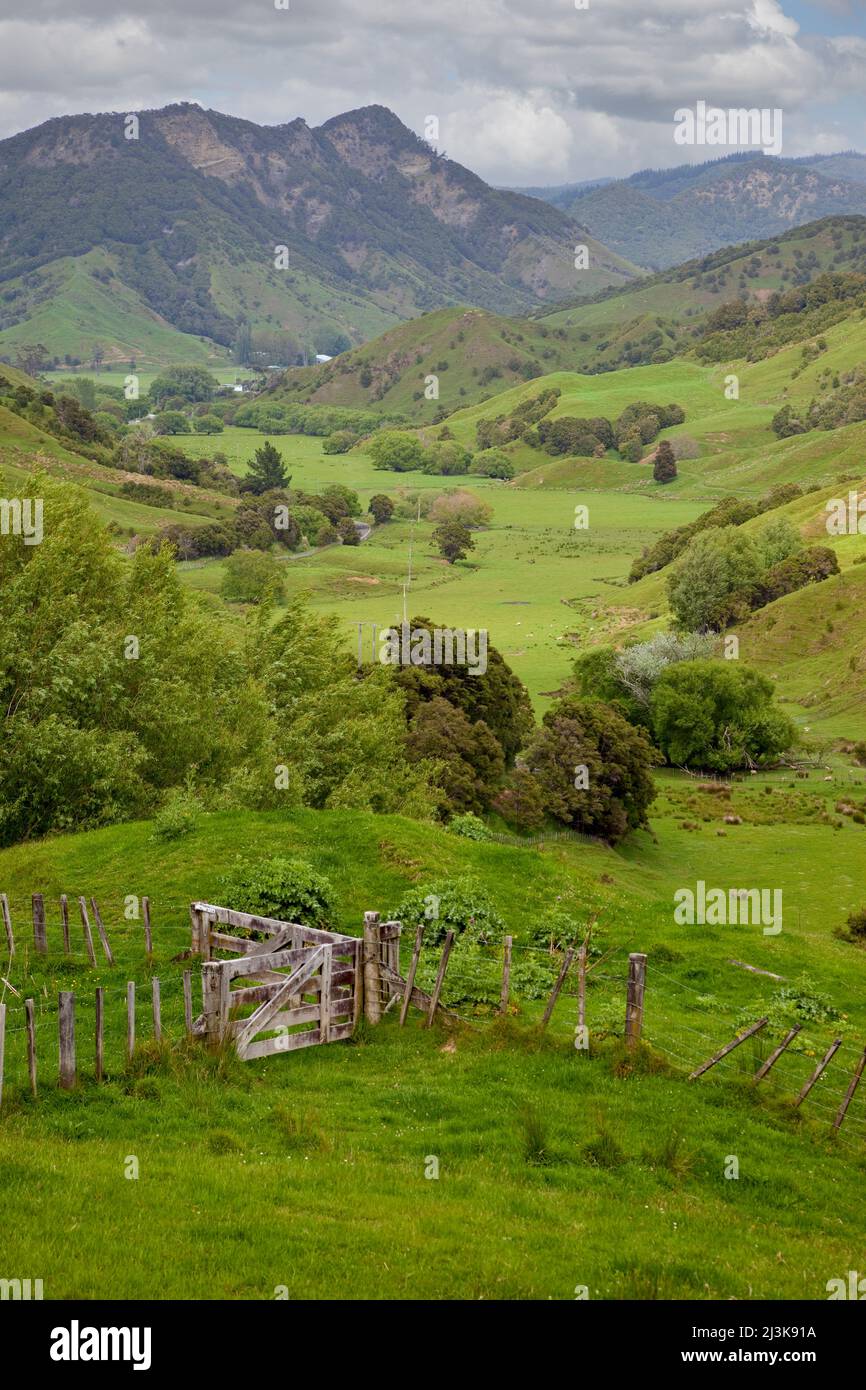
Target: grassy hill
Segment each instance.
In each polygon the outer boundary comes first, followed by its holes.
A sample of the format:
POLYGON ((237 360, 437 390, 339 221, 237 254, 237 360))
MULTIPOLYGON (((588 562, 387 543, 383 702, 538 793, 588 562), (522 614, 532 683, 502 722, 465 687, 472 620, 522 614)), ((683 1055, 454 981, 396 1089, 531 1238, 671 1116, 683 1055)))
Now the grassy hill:
POLYGON ((195 334, 180 332, 146 302, 140 293, 125 283, 117 257, 98 248, 83 255, 60 258, 25 275, 14 276, 5 283, 4 293, 17 303, 22 316, 0 332, 0 350, 12 357, 25 345, 43 342, 54 356, 89 361, 95 349, 103 349, 105 363, 123 367, 132 359, 137 365, 187 363, 217 367, 227 365, 230 359, 226 348, 195 334))
POLYGON ((597 295, 591 302, 552 307, 544 312, 544 322, 573 329, 583 345, 576 363, 594 371, 660 360, 689 350, 708 312, 741 296, 759 302, 774 292, 807 282, 822 272, 837 270, 863 270, 866 266, 866 219, 862 216, 835 216, 798 227, 772 238, 729 246, 617 290, 597 295))
MULTIPOLYGON (((642 833, 623 854, 568 840, 533 849, 473 842, 398 818, 332 813, 206 816, 182 843, 156 844, 146 823, 32 844, 0 853, 0 877, 19 927, 30 891, 94 893, 101 905, 118 964, 89 970, 76 932, 73 960, 18 955, 10 978, 23 995, 36 995, 41 1088, 38 1101, 29 1098, 19 999, 11 999, 0 1151, 5 1191, 17 1214, 3 1241, 10 1267, 41 1270, 46 1297, 269 1298, 283 1285, 292 1299, 335 1297, 573 1298, 576 1284, 588 1285, 590 1298, 824 1298, 826 1281, 856 1266, 856 1232, 863 1220, 863 1118, 857 1105, 835 1143, 829 1125, 862 1044, 864 956, 831 934, 847 907, 860 904, 865 831, 847 821, 839 831, 820 818, 839 788, 759 777, 734 790, 731 804, 746 823, 722 838, 720 802, 673 776, 665 779, 650 836, 642 833), (556 903, 584 918, 599 909, 598 945, 612 953, 588 979, 589 1056, 574 1049, 575 996, 563 995, 544 1041, 535 1030, 541 1003, 523 1003, 503 1022, 479 1016, 449 1034, 389 1018, 351 1042, 252 1063, 208 1056, 200 1043, 183 1044, 179 952, 189 941, 186 905, 193 897, 219 898, 219 877, 236 852, 302 854, 334 881, 339 927, 355 932, 365 908, 392 909, 407 886, 450 874, 484 883, 516 939, 515 960, 529 956, 528 933, 556 903), (785 930, 772 938, 753 928, 681 928, 672 923, 673 888, 706 874, 711 854, 713 883, 781 883, 785 897, 785 930), (649 953, 645 1034, 654 1047, 629 1065, 621 1049, 626 955, 633 948, 649 953), (122 921, 122 895, 133 890, 151 895, 164 1026, 173 1050, 153 1044, 146 1006, 151 971, 143 956, 140 923, 122 921), (50 1084, 56 989, 77 993, 80 1090, 64 1095, 50 1084), (730 1037, 738 1021, 771 1013, 773 1038, 741 1049, 699 1082, 687 1084, 684 1073, 730 1037), (97 1088, 88 1051, 92 989, 105 987, 107 1082, 97 1088), (845 1039, 837 1061, 799 1112, 790 1103, 830 1036, 845 1039), (805 1031, 757 1092, 749 1079, 777 1035, 799 1018, 805 1031), (123 1060, 126 980, 139 982, 139 1050, 131 1068, 123 1060), (785 975, 783 984, 732 966, 733 957, 785 975), (140 1162, 137 1181, 123 1181, 130 1153, 140 1162), (430 1154, 439 1158, 439 1181, 424 1179, 430 1154), (724 1178, 731 1154, 739 1159, 738 1181, 724 1178), (244 1218, 237 1221, 239 1174, 243 1174, 244 1218)), ((51 915, 48 941, 56 953, 60 933, 51 915)))
POLYGON ((551 306, 520 320, 464 306, 438 310, 397 327, 324 365, 286 371, 269 390, 268 400, 336 404, 400 414, 417 423, 499 396, 504 388, 560 370, 595 374, 642 365, 658 365, 693 352, 706 317, 721 305, 743 296, 758 305, 774 293, 806 282, 825 271, 866 269, 866 217, 832 217, 789 232, 778 238, 728 248, 663 273, 644 277, 565 306, 551 306), (438 398, 427 400, 424 391, 431 376, 438 377, 438 398))
POLYGON ((267 391, 263 399, 277 403, 310 402, 379 410, 425 424, 440 414, 486 398, 497 398, 501 391, 517 382, 574 365, 576 335, 569 330, 524 319, 513 319, 463 306, 436 311, 394 328, 376 339, 321 366, 289 370, 267 391), (426 399, 426 387, 431 375, 437 378, 438 398, 426 399))

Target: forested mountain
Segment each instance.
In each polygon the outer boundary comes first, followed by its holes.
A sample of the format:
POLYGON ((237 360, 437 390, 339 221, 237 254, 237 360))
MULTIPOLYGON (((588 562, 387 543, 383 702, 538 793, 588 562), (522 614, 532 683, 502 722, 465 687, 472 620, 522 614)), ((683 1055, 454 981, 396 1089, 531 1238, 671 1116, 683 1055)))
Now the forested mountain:
POLYGON ((257 333, 273 354, 299 350, 333 352, 364 340, 398 321, 449 303, 472 303, 502 312, 521 312, 550 300, 627 281, 637 271, 597 243, 566 214, 542 201, 491 188, 463 167, 436 153, 383 106, 362 107, 313 130, 301 119, 270 128, 185 104, 140 114, 137 131, 121 113, 58 118, 0 143, 0 351, 11 357, 21 343, 43 342, 50 356, 83 358, 98 349, 106 362, 218 358, 257 333), (589 270, 575 271, 575 244, 589 244, 589 270))
POLYGON ((642 171, 626 179, 593 186, 532 191, 586 224, 592 233, 622 255, 651 268, 665 268, 734 243, 775 236, 790 229, 827 216, 866 213, 866 157, 855 152, 786 160, 748 151, 701 164, 642 171))

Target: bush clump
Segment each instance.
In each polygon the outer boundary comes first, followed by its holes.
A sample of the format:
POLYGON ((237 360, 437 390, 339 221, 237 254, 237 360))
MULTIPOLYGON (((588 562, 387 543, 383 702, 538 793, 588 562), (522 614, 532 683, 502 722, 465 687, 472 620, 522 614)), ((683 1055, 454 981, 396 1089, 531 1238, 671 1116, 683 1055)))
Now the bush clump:
POLYGON ((195 830, 201 808, 199 801, 187 791, 178 789, 170 793, 154 819, 153 839, 169 842, 181 839, 195 830))
POLYGON ((222 904, 235 910, 315 927, 327 927, 333 913, 334 891, 329 879, 315 871, 306 860, 276 857, 253 862, 241 863, 218 881, 222 904))
POLYGON ((449 929, 455 932, 455 937, 481 945, 497 944, 502 940, 505 932, 505 923, 496 910, 486 890, 476 881, 464 879, 446 879, 413 888, 406 893, 391 915, 408 927, 425 922, 424 945, 428 946, 441 943, 449 929))

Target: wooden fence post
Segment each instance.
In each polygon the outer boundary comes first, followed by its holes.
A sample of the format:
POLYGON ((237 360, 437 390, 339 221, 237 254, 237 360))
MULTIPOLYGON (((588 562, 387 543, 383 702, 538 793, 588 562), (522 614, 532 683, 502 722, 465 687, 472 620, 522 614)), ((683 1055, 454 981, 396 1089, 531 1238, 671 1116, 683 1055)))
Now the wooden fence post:
POLYGON ((79 904, 86 948, 90 965, 95 968, 96 964, 96 959, 93 942, 91 928, 87 911, 86 901, 84 897, 79 897, 79 904))
POLYGON ((407 1017, 423 942, 424 927, 423 923, 419 923, 416 930, 413 952, 406 979, 406 984, 400 1013, 399 1022, 400 1027, 404 1027, 407 1017))
POLYGON ((95 993, 95 1072, 97 1084, 104 1080, 104 987, 97 987, 95 993))
POLYGON ((187 1034, 191 1034, 193 1022, 192 1007, 192 998, 191 971, 185 970, 183 973, 183 988, 185 1029, 187 1034))
POLYGON ((573 948, 568 948, 559 973, 543 1015, 540 1028, 545 1029, 548 1024, 572 961, 574 953, 573 948))
POLYGON ((60 1085, 62 1089, 69 1090, 74 1088, 77 1082, 76 1065, 74 1012, 75 996, 72 992, 60 992, 58 1004, 60 1070, 60 1085))
POLYGON ((690 1082, 696 1079, 720 1061, 727 1055, 755 1034, 769 1022, 765 1016, 745 1030, 742 1035, 737 1036, 691 1073, 688 1078, 690 1082))
POLYGON ((627 993, 625 1036, 626 1043, 629 1048, 634 1048, 640 1040, 642 1028, 647 956, 643 953, 630 953, 629 958, 629 969, 627 993))
POLYGON ((755 1074, 754 1081, 756 1085, 764 1078, 793 1039, 801 1031, 802 1025, 795 1025, 788 1033, 781 1043, 777 1046, 755 1074))
POLYGON ((152 979, 152 1005, 154 1040, 159 1044, 162 1039, 161 1016, 161 1000, 160 981, 155 975, 152 979))
POLYGON ((840 1046, 842 1042, 842 1038, 836 1038, 803 1087, 795 1102, 795 1108, 803 1102, 826 1068, 840 1046))
POLYGON ((2 1111, 2 1105, 4 1074, 5 1043, 6 1006, 4 1002, 0 1002, 0 1111, 2 1111))
POLYGON ((333 951, 333 945, 323 945, 323 958, 321 970, 320 1002, 320 1043, 330 1042, 332 989, 333 951))
POLYGON ((449 930, 446 935, 438 970, 434 989, 430 1001, 427 1020, 427 1027, 432 1026, 438 1004, 455 935, 454 930, 449 930))
POLYGON ((142 896, 142 906, 146 953, 150 957, 153 951, 153 947, 150 912, 150 902, 148 896, 142 896))
POLYGON ((863 1052, 858 1062, 844 1098, 834 1120, 833 1126, 834 1130, 838 1131, 844 1119, 851 1101, 858 1086, 866 1063, 866 1047, 863 1052))
POLYGON ((63 941, 63 948, 66 955, 71 953, 70 931, 69 924, 68 899, 66 894, 61 894, 60 901, 61 922, 63 941))
POLYGON ((378 1024, 381 1019, 381 975, 379 965, 379 947, 378 932, 379 914, 375 912, 364 912, 364 994, 365 1016, 369 1024, 378 1024))
POLYGON ((504 937, 503 973, 500 996, 499 1011, 502 1015, 506 1013, 509 999, 513 938, 510 934, 504 937))
POLYGON ((587 953, 587 946, 581 946, 578 953, 578 1025, 582 1030, 585 1026, 586 971, 587 953))
POLYGON ((363 937, 355 940, 354 951, 354 998, 353 1021, 353 1033, 364 1014, 365 1003, 364 992, 364 946, 363 937))
POLYGON ((14 955, 14 938, 8 902, 8 898, 6 893, 0 893, 0 912, 2 915, 6 937, 8 954, 10 958, 14 955))
POLYGON ((127 982, 127 1061, 131 1062, 134 1054, 135 1042, 135 982, 127 982))
POLYGON ((210 944, 210 928, 206 914, 195 906, 191 904, 190 911, 192 940, 191 945, 192 952, 201 956, 204 961, 209 961, 211 957, 210 944))
POLYGON ((218 1047, 223 1041, 228 1020, 225 1015, 223 973, 221 962, 209 962, 203 963, 202 972, 203 1002, 204 1010, 205 1034, 209 1044, 213 1047, 218 1047))
POLYGON ((25 1022, 27 1038, 28 1074, 31 1093, 34 1099, 37 1097, 37 1064, 34 1001, 31 997, 25 1001, 25 1022))
POLYGON ((42 955, 47 955, 47 942, 44 898, 42 894, 32 894, 32 915, 35 950, 42 955))
POLYGON ((114 966, 114 960, 106 932, 96 900, 91 897, 91 906, 96 923, 99 937, 107 960, 110 966, 114 966))

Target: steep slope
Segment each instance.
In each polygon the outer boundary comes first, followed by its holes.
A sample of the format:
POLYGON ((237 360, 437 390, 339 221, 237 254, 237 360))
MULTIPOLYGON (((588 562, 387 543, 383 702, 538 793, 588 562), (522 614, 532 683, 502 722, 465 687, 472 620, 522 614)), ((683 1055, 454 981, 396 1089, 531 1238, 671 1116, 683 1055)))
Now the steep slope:
POLYGON ((440 157, 383 107, 370 107, 336 118, 315 131, 300 119, 278 127, 264 127, 187 104, 141 113, 137 138, 127 139, 125 117, 115 114, 55 119, 0 144, 0 351, 39 335, 49 355, 87 357, 99 346, 106 361, 127 359, 133 350, 146 362, 223 354, 248 330, 282 338, 285 353, 324 350, 335 342, 363 342, 396 321, 450 302, 468 302, 510 313, 635 277, 636 269, 592 240, 581 226, 544 202, 492 189, 459 165, 440 157), (577 276, 573 247, 582 241, 590 247, 590 268, 577 276), (168 340, 172 332, 201 339, 197 352, 168 340), (99 311, 100 285, 109 290, 117 317, 99 311), (75 261, 88 256, 96 260, 75 273, 75 261), (286 247, 288 264, 278 266, 278 247, 286 247))
POLYGON ((748 153, 701 165, 638 173, 620 182, 580 192, 564 208, 619 254, 653 268, 664 268, 739 241, 770 237, 826 216, 866 213, 866 158, 854 154, 804 160, 789 160, 748 153))

